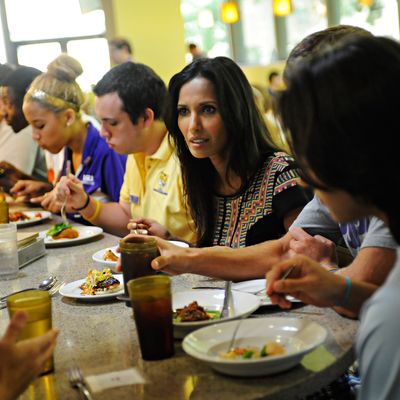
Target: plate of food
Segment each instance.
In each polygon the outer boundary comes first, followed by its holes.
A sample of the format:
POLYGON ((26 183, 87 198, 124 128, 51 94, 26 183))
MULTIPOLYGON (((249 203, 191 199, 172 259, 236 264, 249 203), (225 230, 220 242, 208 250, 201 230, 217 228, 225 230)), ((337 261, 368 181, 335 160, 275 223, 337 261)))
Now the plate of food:
POLYGON ((57 247, 62 246, 75 245, 80 244, 99 235, 103 232, 103 228, 92 226, 73 226, 70 224, 65 224, 62 222, 54 225, 47 231, 39 233, 44 237, 44 242, 47 247, 57 247))
POLYGON ((114 298, 124 292, 123 279, 123 274, 117 274, 113 275, 109 267, 102 270, 97 270, 95 269, 89 270, 88 274, 86 278, 74 281, 67 284, 62 287, 59 292, 63 296, 76 299, 88 301, 101 301, 114 298))
POLYGON ((51 213, 47 211, 19 211, 15 212, 9 212, 9 221, 16 223, 17 227, 23 227, 38 224, 47 219, 51 217, 51 213))
MULTIPOLYGON (((114 246, 112 247, 108 247, 100 250, 96 252, 92 255, 92 260, 98 264, 103 265, 101 266, 115 267, 119 258, 120 254, 116 250, 118 246, 114 246)), ((175 245, 181 247, 190 247, 187 243, 180 241, 175 241, 171 240, 170 242, 175 245)))
POLYGON ((118 246, 112 246, 114 247, 109 247, 98 251, 92 255, 92 259, 97 263, 103 266, 113 267, 116 265, 119 258, 119 253, 115 252, 118 246))
POLYGON ((304 356, 322 344, 326 339, 327 331, 324 327, 313 321, 305 319, 280 317, 268 317, 264 318, 252 318, 240 321, 230 321, 202 328, 193 332, 186 336, 182 343, 182 347, 187 354, 210 365, 213 369, 224 374, 235 376, 254 377, 273 374, 287 370, 299 364, 304 356), (232 348, 228 349, 234 332, 237 327, 240 322, 232 348))
POLYGON ((232 305, 229 313, 229 317, 221 319, 220 314, 222 309, 224 298, 224 290, 201 289, 199 290, 191 290, 173 293, 172 298, 174 334, 175 338, 182 338, 191 331, 209 325, 248 316, 258 308, 260 304, 259 298, 252 294, 236 291, 232 291, 232 305))
MULTIPOLYGON (((269 296, 266 295, 266 279, 253 279, 255 280, 250 280, 232 283, 232 289, 242 292, 249 293, 253 294, 260 298, 260 306, 270 306, 274 305, 271 301, 269 296)), ((292 302, 299 302, 301 301, 291 296, 286 296, 287 299, 292 302)))

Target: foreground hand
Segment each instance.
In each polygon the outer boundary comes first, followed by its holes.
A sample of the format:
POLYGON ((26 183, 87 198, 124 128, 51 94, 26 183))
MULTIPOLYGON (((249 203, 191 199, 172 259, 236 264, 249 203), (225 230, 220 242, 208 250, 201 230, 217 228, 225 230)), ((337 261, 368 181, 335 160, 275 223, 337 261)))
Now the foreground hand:
POLYGON ((289 245, 291 252, 291 256, 298 254, 302 254, 307 256, 318 262, 332 263, 336 263, 336 246, 332 241, 320 235, 312 236, 299 227, 292 227, 289 229, 292 239, 289 245))
POLYGON ((329 307, 337 305, 344 291, 346 285, 344 277, 334 274, 328 272, 316 262, 305 256, 299 255, 283 261, 274 266, 266 275, 267 283, 267 295, 269 295, 273 304, 277 304, 283 308, 290 308, 291 304, 284 296, 286 294, 293 296, 305 303, 321 307, 329 307), (281 279, 284 273, 293 266, 295 267, 288 277, 284 280, 281 279))
POLYGON ((15 399, 18 395, 22 393, 29 384, 42 370, 54 351, 58 331, 52 330, 41 336, 16 343, 17 338, 25 327, 28 315, 24 312, 17 312, 13 317, 4 336, 0 341, 0 399, 7 400, 15 399))
POLYGON ((132 230, 137 229, 146 230, 149 235, 156 236, 167 240, 171 238, 171 236, 167 229, 155 220, 147 218, 138 218, 136 219, 131 219, 127 226, 128 230, 132 230))
POLYGON ((9 190, 14 196, 19 197, 23 196, 26 200, 30 200, 30 198, 35 197, 41 196, 46 193, 52 190, 53 186, 49 183, 39 181, 31 180, 20 180, 9 190))

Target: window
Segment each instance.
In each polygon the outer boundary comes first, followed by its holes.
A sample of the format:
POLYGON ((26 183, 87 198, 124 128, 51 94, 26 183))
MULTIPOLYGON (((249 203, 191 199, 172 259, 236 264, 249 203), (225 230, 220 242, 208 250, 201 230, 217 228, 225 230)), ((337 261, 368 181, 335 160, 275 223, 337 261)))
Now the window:
POLYGON ((350 1, 342 1, 341 6, 341 24, 355 25, 366 29, 376 35, 390 36, 396 39, 399 39, 399 34, 398 5, 396 1, 390 0, 373 0, 364 4, 358 0, 354 0, 350 1))
POLYGON ((244 54, 245 58, 241 62, 248 64, 268 64, 276 60, 276 45, 272 6, 272 0, 241 0, 240 5, 240 13, 241 17, 240 22, 242 27, 244 54))
POLYGON ((287 17, 288 41, 288 48, 287 54, 294 47, 304 38, 310 34, 327 28, 327 9, 325 0, 292 0, 293 8, 293 12, 287 17))
MULTIPOLYGON (((105 17, 99 0, 0 0, 4 5, 9 33, 9 38, 14 56, 12 62, 37 68, 42 71, 46 71, 47 65, 63 52, 67 52, 81 63, 84 72, 77 80, 83 90, 88 91, 110 68, 108 44, 105 38, 105 17)), ((2 56, 2 49, 0 45, 0 59, 2 56)))

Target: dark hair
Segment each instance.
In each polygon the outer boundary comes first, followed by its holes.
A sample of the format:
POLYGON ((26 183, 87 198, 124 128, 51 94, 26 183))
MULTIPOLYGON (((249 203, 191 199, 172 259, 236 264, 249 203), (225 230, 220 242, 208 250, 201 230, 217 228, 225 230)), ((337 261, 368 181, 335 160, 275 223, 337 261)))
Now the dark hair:
POLYGON ((129 52, 127 53, 132 54, 132 49, 131 45, 127 39, 121 38, 115 38, 109 41, 109 45, 110 47, 114 47, 117 49, 124 49, 124 48, 129 52))
POLYGON ((13 102, 17 109, 22 107, 23 99, 32 82, 37 76, 41 74, 41 71, 35 68, 26 66, 17 66, 15 70, 8 75, 4 80, 3 85, 11 89, 13 102))
POLYGON ((330 188, 338 188, 350 193, 353 197, 373 205, 387 214, 392 233, 396 239, 400 241, 399 211, 397 191, 398 147, 393 145, 399 129, 398 112, 398 99, 400 91, 400 44, 388 38, 359 36, 349 38, 326 50, 305 59, 292 70, 288 88, 281 94, 278 105, 285 130, 290 133, 292 144, 299 163, 304 169, 311 168, 317 179, 330 188))
POLYGON ((4 86, 4 82, 8 77, 15 69, 15 66, 5 63, 7 64, 0 64, 0 86, 4 86))
POLYGON ((169 133, 176 145, 177 151, 181 164, 185 193, 197 228, 199 245, 211 242, 215 220, 213 205, 213 196, 216 172, 209 158, 201 159, 194 158, 188 148, 178 125, 178 112, 177 107, 180 91, 183 85, 197 77, 202 77, 210 81, 214 87, 219 110, 222 120, 229 137, 229 144, 227 172, 231 171, 241 178, 242 186, 241 190, 247 186, 249 180, 265 158, 265 154, 276 150, 270 137, 262 116, 257 108, 254 98, 252 89, 246 77, 238 65, 230 59, 225 57, 219 57, 212 59, 197 59, 187 66, 183 70, 172 77, 169 84, 169 100, 167 104, 166 122, 169 133))
POLYGON ((190 43, 188 46, 189 49, 192 50, 197 48, 197 45, 193 43, 190 43))
POLYGON ((93 90, 96 96, 100 97, 110 93, 117 93, 123 104, 123 110, 127 112, 133 124, 137 124, 139 117, 143 116, 146 108, 150 108, 154 113, 154 119, 163 119, 163 112, 167 94, 167 90, 165 85, 161 78, 149 67, 143 64, 130 62, 127 62, 114 67, 103 76, 103 77, 95 86, 93 90))
POLYGON ((318 52, 328 45, 333 45, 342 39, 351 36, 373 36, 370 32, 362 28, 348 25, 337 25, 311 34, 306 37, 292 49, 287 59, 283 76, 286 82, 291 77, 289 77, 291 69, 295 63, 302 59, 318 52))
POLYGON ((268 79, 269 83, 271 83, 273 79, 274 78, 279 76, 278 72, 274 71, 273 71, 268 75, 268 79))

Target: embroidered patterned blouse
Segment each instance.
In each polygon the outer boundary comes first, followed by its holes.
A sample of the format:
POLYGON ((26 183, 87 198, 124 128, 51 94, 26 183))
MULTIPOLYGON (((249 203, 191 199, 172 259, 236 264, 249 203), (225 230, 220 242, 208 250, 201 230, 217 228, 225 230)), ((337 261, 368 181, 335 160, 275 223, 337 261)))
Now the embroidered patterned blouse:
POLYGON ((232 196, 215 196, 216 210, 216 221, 213 245, 219 245, 237 248, 256 244, 268 240, 277 239, 286 233, 283 221, 285 215, 292 210, 302 207, 312 199, 308 192, 298 185, 298 169, 292 157, 281 151, 267 157, 261 167, 256 173, 245 191, 238 195, 232 196))

